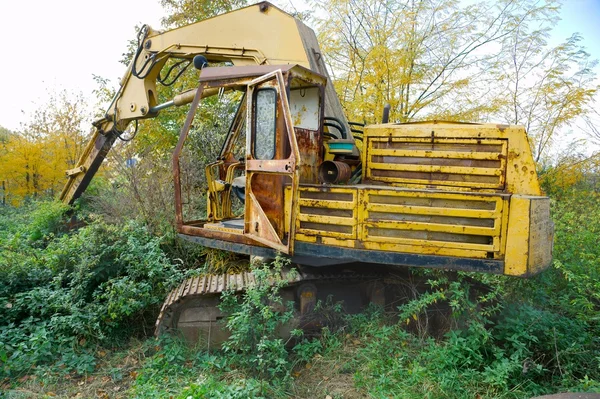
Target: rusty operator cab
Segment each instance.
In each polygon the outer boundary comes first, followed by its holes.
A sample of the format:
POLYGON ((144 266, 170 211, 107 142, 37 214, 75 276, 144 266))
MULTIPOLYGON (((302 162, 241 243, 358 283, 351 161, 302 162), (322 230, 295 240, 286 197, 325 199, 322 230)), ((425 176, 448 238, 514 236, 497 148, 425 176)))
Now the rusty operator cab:
POLYGON ((177 229, 181 237, 209 247, 273 258, 279 253, 287 254, 296 263, 308 266, 323 266, 355 263, 452 269, 530 277, 549 266, 551 260, 553 227, 549 215, 549 199, 541 194, 525 130, 519 126, 441 122, 372 125, 365 128, 360 154, 351 141, 326 131, 323 102, 326 78, 298 65, 206 68, 201 72, 200 83, 174 154, 177 229), (217 160, 205 167, 208 187, 206 220, 187 220, 183 212, 181 188, 180 157, 201 99, 216 90, 238 90, 242 99, 217 160), (232 212, 232 192, 245 201, 243 215, 232 212))
POLYGON ((289 254, 294 253, 290 229, 294 215, 293 205, 297 200, 283 201, 286 188, 297 196, 299 183, 317 183, 317 170, 322 158, 323 101, 326 78, 298 65, 273 66, 211 67, 202 70, 198 89, 173 157, 176 199, 176 225, 182 236, 210 247, 224 248, 242 253, 271 256, 278 252, 289 254), (215 89, 241 91, 243 95, 217 160, 207 165, 205 170, 208 188, 207 199, 207 220, 191 221, 185 219, 182 205, 180 159, 183 147, 204 92, 214 93, 215 89), (232 210, 232 196, 235 191, 244 203, 244 215, 236 216, 232 210), (240 142, 244 140, 245 152, 238 159, 240 142))

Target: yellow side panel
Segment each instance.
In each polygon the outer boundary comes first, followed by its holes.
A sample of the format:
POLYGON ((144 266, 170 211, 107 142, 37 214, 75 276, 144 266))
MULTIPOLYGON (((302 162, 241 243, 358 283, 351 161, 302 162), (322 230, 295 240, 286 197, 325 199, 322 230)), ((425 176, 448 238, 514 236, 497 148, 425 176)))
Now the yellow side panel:
POLYGON ((365 149, 362 153, 363 173, 363 181, 369 180, 402 187, 459 191, 470 191, 474 190, 490 192, 501 190, 506 193, 522 195, 542 196, 527 136, 524 127, 492 124, 465 124, 449 122, 432 122, 374 125, 365 127, 364 136, 365 149), (391 171, 381 164, 394 164, 395 170, 391 171), (416 169, 417 165, 431 167, 416 169))
MULTIPOLYGON (((428 138, 410 137, 368 137, 366 144, 367 153, 363 158, 367 166, 364 171, 367 180, 392 184, 420 184, 482 189, 503 189, 505 181, 507 150, 507 140, 475 138, 432 137, 428 138)), ((402 129, 395 133, 402 134, 402 129)))
POLYGON ((363 242, 363 249, 408 253, 429 255, 450 256, 485 259, 487 256, 487 252, 483 251, 467 250, 435 245, 435 243, 421 242, 417 245, 412 245, 393 243, 371 242, 363 242))
POLYGON ((322 237, 321 242, 323 244, 331 246, 345 247, 350 248, 354 248, 357 241, 353 240, 341 240, 334 238, 326 237, 322 237))
POLYGON ((458 193, 431 192, 384 188, 379 189, 372 186, 359 189, 359 240, 366 249, 374 249, 387 251, 417 253, 480 258, 502 258, 502 248, 501 244, 504 197, 499 195, 470 195, 458 193))
POLYGON ((508 224, 508 230, 506 246, 506 257, 504 274, 524 277, 536 274, 550 266, 552 258, 553 232, 554 228, 550 216, 550 200, 546 197, 520 196, 512 196, 510 203, 510 214, 508 224))
POLYGON ((554 228, 550 215, 550 202, 549 198, 537 198, 531 202, 530 218, 529 251, 528 274, 535 274, 545 269, 550 266, 552 259, 553 232, 554 228))
POLYGON ((299 209, 299 213, 295 221, 296 225, 296 239, 302 241, 316 242, 308 237, 319 237, 323 244, 328 239, 328 245, 347 246, 354 246, 354 244, 348 244, 345 240, 355 240, 357 236, 358 215, 357 210, 357 192, 356 188, 334 187, 306 187, 300 187, 299 209))
POLYGON ((504 274, 508 275, 519 276, 526 275, 528 262, 529 250, 529 224, 530 206, 531 202, 529 198, 518 196, 512 196, 510 202, 510 211, 508 223, 508 228, 506 248, 505 267, 504 274))

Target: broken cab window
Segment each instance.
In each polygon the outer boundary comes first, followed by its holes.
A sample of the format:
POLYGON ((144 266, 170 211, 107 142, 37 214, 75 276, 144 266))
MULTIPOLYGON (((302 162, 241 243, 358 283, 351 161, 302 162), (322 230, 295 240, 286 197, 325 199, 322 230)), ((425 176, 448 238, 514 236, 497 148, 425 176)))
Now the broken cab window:
POLYGON ((276 131, 276 118, 277 96, 277 91, 272 88, 263 88, 256 92, 254 108, 255 139, 254 146, 254 159, 267 160, 273 159, 275 155, 276 131))

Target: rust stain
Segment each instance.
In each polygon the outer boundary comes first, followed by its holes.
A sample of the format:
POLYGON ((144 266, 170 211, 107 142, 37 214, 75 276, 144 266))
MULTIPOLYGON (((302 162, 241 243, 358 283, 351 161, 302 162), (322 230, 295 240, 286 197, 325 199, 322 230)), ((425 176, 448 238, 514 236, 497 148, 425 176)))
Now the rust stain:
POLYGON ((518 152, 514 150, 510 150, 508 153, 508 158, 509 160, 513 160, 519 157, 519 153, 518 152))
POLYGON ((312 184, 317 183, 318 167, 322 162, 322 136, 316 131, 300 128, 294 128, 300 156, 299 172, 300 176, 300 183, 307 183, 312 184))

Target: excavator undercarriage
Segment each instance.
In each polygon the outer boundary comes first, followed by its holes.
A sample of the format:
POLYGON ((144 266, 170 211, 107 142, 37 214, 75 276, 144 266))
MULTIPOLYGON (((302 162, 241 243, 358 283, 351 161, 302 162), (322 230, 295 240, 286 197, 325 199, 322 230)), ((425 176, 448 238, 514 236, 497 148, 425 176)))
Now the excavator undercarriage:
MULTIPOLYGON (((427 276, 415 274, 407 269, 383 268, 379 265, 356 263, 324 269, 297 265, 293 268, 287 267, 271 277, 270 284, 284 282, 278 293, 282 304, 273 304, 274 311, 285 311, 285 304, 294 303, 292 320, 277 331, 281 338, 289 340, 292 329, 301 329, 305 336, 318 335, 324 326, 332 330, 341 327, 337 324, 341 315, 357 313, 372 305, 378 306, 392 315, 397 313, 398 307, 430 289, 427 276)), ((226 291, 239 295, 249 288, 255 287, 259 284, 269 284, 269 281, 258 281, 252 271, 234 274, 206 275, 187 279, 167 297, 156 323, 155 335, 170 334, 184 338, 190 345, 208 348, 217 348, 230 336, 226 325, 227 315, 220 310, 220 295, 226 291)), ((425 328, 431 336, 442 335, 450 325, 451 310, 448 304, 440 303, 427 309, 425 328)), ((485 292, 487 287, 473 283, 473 295, 485 292)))

